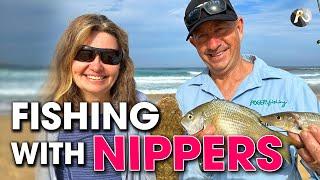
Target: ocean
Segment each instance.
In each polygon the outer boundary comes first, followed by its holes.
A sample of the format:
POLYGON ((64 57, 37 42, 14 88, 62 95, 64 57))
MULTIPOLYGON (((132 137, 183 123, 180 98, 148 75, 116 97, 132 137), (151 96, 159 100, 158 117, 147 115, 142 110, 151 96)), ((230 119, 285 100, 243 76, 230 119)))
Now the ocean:
MULTIPOLYGON (((0 112, 10 112, 11 102, 16 101, 35 101, 38 92, 47 76, 47 69, 26 69, 4 68, 0 68, 0 112)), ((202 72, 204 68, 148 68, 144 69, 136 69, 135 76, 137 87, 137 89, 146 94, 156 94, 175 93, 177 89, 181 84, 202 72)), ((284 67, 284 69, 304 79, 310 86, 316 94, 320 94, 320 67, 284 67)))

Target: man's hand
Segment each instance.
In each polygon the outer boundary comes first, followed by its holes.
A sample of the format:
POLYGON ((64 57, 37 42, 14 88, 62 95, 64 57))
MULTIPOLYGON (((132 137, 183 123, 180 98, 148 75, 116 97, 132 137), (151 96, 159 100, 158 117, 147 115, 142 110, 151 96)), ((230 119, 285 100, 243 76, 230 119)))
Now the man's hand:
POLYGON ((299 148, 298 152, 302 159, 307 163, 309 167, 316 171, 319 175, 320 173, 320 127, 318 126, 310 125, 307 130, 303 130, 299 135, 291 133, 289 133, 289 136, 300 142, 304 144, 304 148, 299 148))
POLYGON ((215 127, 210 125, 208 126, 204 129, 195 134, 192 135, 196 137, 201 141, 202 141, 204 135, 214 135, 215 131, 215 127))

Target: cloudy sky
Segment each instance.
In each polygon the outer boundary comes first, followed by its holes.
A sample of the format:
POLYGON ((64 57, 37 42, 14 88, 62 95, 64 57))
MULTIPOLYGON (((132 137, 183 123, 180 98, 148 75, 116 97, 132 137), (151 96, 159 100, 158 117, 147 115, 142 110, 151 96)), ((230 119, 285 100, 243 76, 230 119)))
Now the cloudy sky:
MULTIPOLYGON (((104 14, 118 24, 129 33, 130 53, 137 67, 188 67, 203 66, 194 48, 185 40, 187 32, 183 22, 184 11, 189 0, 92 0, 58 0, 52 1, 30 0, 0 0, 0 10, 0 64, 7 64, 29 66, 45 66, 49 64, 57 41, 70 21, 76 17, 85 13, 97 13, 104 14)), ((279 66, 320 66, 320 46, 316 42, 320 37, 320 13, 317 6, 316 0, 231 0, 239 14, 245 18, 245 35, 242 45, 242 53, 252 53, 262 58, 269 64, 279 66), (294 27, 290 21, 290 16, 294 9, 303 7, 310 9, 314 17, 309 26, 302 28, 294 27)))

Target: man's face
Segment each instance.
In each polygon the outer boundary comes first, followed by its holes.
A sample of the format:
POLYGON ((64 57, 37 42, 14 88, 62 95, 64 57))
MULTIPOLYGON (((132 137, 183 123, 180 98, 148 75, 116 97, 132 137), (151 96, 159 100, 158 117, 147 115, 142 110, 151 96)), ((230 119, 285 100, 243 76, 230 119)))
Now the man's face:
POLYGON ((211 75, 222 75, 226 73, 234 67, 241 60, 240 55, 240 42, 242 38, 243 32, 243 20, 244 19, 240 18, 236 21, 209 21, 205 22, 199 26, 190 38, 190 42, 194 45, 203 61, 208 67, 210 71, 211 75))

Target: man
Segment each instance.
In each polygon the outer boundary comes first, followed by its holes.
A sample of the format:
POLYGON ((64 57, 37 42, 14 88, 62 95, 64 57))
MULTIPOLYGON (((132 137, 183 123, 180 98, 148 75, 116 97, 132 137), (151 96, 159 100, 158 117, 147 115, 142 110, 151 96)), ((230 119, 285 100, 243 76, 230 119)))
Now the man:
MULTIPOLYGON (((196 49, 199 55, 208 68, 205 71, 182 85, 177 92, 176 96, 182 113, 184 114, 198 106, 213 99, 225 99, 248 107, 257 111, 263 115, 284 111, 294 111, 319 112, 319 104, 315 95, 305 82, 301 79, 282 70, 268 66, 264 61, 253 55, 247 56, 241 56, 240 51, 240 44, 243 37, 243 28, 244 20, 237 15, 229 0, 191 0, 185 12, 185 23, 189 32, 187 39, 196 49)), ((297 151, 294 147, 290 147, 290 151, 292 164, 288 164, 284 162, 282 168, 275 172, 271 173, 259 171, 255 172, 246 172, 242 171, 236 172, 202 172, 199 168, 197 160, 188 163, 185 171, 182 175, 183 179, 261 179, 299 179, 301 178, 296 166, 297 151)), ((299 135, 290 135, 303 143, 306 146, 298 151, 305 163, 305 166, 313 178, 319 178, 316 173, 320 174, 320 127, 311 126, 308 131, 304 131, 299 135)), ((206 134, 214 134, 214 127, 209 127, 195 135, 200 138, 206 134)))

